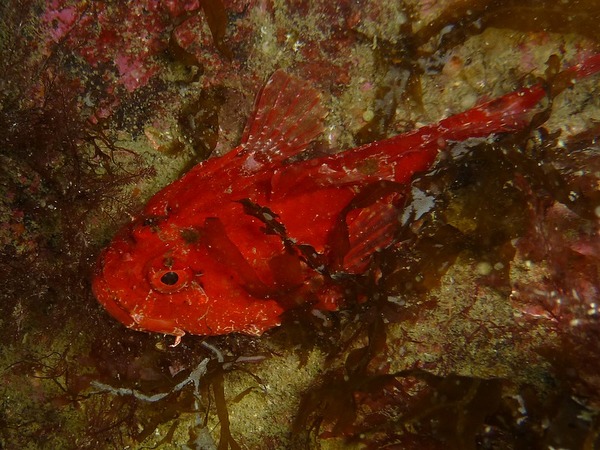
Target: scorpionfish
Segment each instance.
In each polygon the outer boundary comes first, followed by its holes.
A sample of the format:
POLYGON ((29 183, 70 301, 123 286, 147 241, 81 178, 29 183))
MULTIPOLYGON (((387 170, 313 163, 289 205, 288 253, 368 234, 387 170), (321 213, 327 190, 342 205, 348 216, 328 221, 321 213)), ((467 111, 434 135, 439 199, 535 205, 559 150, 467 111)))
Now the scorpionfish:
MULTIPOLYGON (((175 346, 184 334, 219 335, 235 332, 256 335, 281 324, 281 313, 303 305, 322 310, 337 310, 344 304, 344 291, 335 280, 337 274, 364 274, 374 253, 393 244, 407 188, 413 174, 428 169, 445 143, 523 129, 529 122, 533 110, 546 94, 541 84, 522 89, 414 131, 338 153, 306 159, 301 153, 323 130, 324 111, 319 93, 305 82, 278 69, 260 92, 240 145, 223 156, 211 158, 196 165, 182 177, 154 195, 138 217, 121 229, 99 258, 92 285, 96 297, 112 316, 131 329, 175 335, 175 346)), ((575 79, 600 71, 600 57, 594 57, 570 70, 575 79)))

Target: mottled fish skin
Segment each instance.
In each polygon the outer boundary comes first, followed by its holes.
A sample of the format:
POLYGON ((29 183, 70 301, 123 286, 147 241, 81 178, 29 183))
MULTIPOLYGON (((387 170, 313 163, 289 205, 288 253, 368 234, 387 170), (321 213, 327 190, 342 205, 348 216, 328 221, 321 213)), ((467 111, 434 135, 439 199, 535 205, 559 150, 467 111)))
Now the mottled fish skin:
MULTIPOLYGON (((112 316, 131 329, 175 335, 178 343, 183 334, 220 335, 235 332, 257 335, 280 324, 280 315, 288 309, 309 304, 315 309, 334 310, 343 305, 343 294, 331 275, 339 272, 359 274, 365 271, 374 252, 391 245, 403 204, 405 190, 413 175, 430 167, 444 143, 503 132, 515 132, 527 126, 536 106, 546 95, 542 85, 525 88, 414 131, 332 155, 294 162, 287 160, 302 151, 322 133, 325 111, 321 105, 319 93, 306 83, 281 71, 276 71, 260 93, 240 145, 225 155, 202 162, 153 197, 139 216, 120 231, 100 256, 92 284, 96 297, 112 316)), ((600 70, 600 56, 595 56, 566 71, 576 78, 589 76, 600 70)))

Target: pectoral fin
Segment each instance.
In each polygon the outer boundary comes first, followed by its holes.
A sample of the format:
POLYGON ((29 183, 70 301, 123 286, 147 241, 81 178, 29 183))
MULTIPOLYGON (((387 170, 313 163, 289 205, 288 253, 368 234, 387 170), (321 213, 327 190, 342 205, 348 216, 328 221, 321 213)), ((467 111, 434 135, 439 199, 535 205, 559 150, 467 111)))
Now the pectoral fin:
POLYGON ((393 243, 399 222, 399 216, 403 199, 403 195, 393 183, 381 183, 369 187, 352 201, 340 216, 337 227, 333 230, 330 236, 330 248, 329 259, 333 270, 356 274, 363 273, 371 261, 374 253, 389 246, 393 243))
POLYGON ((231 271, 239 281, 243 288, 251 295, 258 297, 267 297, 272 291, 259 278, 254 269, 248 262, 235 244, 230 239, 227 234, 224 226, 220 219, 215 217, 210 217, 205 220, 202 234, 201 243, 205 245, 215 260, 231 269, 231 271))

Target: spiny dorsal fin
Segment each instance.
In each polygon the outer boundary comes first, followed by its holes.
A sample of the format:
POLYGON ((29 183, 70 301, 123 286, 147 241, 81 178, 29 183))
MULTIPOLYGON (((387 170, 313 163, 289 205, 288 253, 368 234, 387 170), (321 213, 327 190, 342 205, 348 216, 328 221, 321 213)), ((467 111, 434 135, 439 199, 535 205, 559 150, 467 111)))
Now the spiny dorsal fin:
POLYGON ((253 116, 249 121, 242 139, 242 155, 252 158, 260 168, 265 163, 281 161, 302 151, 323 131, 323 119, 326 114, 320 103, 320 94, 306 82, 290 75, 281 70, 277 70, 271 77, 258 97, 253 116))

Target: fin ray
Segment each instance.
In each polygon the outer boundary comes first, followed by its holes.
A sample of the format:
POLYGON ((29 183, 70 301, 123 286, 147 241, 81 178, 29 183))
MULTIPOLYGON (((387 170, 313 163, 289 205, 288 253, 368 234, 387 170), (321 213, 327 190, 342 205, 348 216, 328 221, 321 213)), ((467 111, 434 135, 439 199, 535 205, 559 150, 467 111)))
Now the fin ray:
POLYGON ((348 273, 362 273, 367 267, 371 260, 374 253, 389 246, 393 242, 397 228, 399 212, 398 208, 391 203, 388 198, 384 198, 371 205, 358 210, 358 214, 347 223, 349 246, 348 252, 344 255, 342 263, 343 270, 348 273))
POLYGON ((322 121, 326 114, 320 102, 320 93, 305 82, 288 74, 281 70, 277 70, 268 81, 259 96, 256 104, 254 113, 247 126, 242 139, 242 150, 241 155, 247 155, 262 164, 279 162, 302 151, 317 137, 323 132, 323 126, 322 121))

